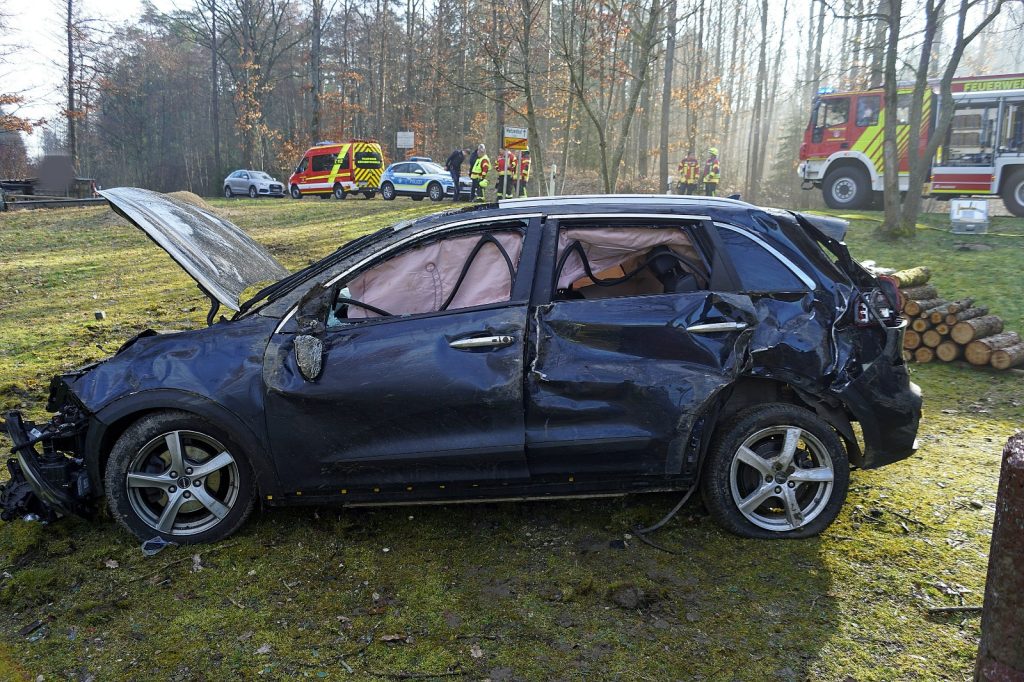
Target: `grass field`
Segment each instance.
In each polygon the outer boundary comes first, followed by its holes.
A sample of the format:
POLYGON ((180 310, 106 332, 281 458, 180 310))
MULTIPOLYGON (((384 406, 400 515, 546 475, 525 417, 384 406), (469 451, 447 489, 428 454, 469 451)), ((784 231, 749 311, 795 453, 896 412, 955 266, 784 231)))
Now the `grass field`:
MULTIPOLYGON (((913 369, 926 397, 920 452, 910 460, 873 472, 854 471, 848 502, 837 523, 816 540, 770 543, 742 540, 720 532, 693 502, 654 539, 679 555, 658 551, 629 536, 635 523, 655 521, 677 501, 674 495, 637 496, 619 500, 361 510, 315 509, 265 511, 225 544, 190 549, 173 547, 144 559, 136 542, 106 519, 90 524, 69 518, 49 526, 19 521, 0 527, 0 679, 48 679, 362 679, 885 680, 970 680, 980 627, 977 616, 928 614, 929 607, 981 603, 1002 443, 1024 420, 1021 376, 929 364, 913 369)), ((13 213, 0 215, 0 409, 19 408, 40 419, 50 374, 110 354, 126 337, 146 327, 173 328, 203 325, 207 305, 193 284, 155 245, 104 208, 13 213)), ((926 216, 915 241, 880 243, 872 234, 878 214, 855 215, 849 241, 856 257, 896 267, 929 264, 941 292, 973 296, 1006 319, 1008 328, 1024 330, 1024 304, 1020 292, 1024 220, 996 218, 992 230, 1006 236, 956 237, 943 231, 945 216, 926 216), (986 244, 990 251, 958 251, 961 242, 986 244)), ((353 201, 215 201, 216 208, 264 243, 289 267, 299 267, 363 232, 436 208, 428 204, 353 201)))

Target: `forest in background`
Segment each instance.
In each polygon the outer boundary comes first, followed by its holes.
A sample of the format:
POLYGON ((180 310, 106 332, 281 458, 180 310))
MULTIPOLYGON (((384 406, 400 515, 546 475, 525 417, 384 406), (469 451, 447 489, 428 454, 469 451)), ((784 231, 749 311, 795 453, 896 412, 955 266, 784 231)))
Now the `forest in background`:
MULTIPOLYGON (((740 192, 747 200, 794 204, 811 201, 796 177, 797 155, 814 94, 824 87, 847 89, 881 85, 890 61, 899 80, 913 81, 921 63, 936 78, 957 48, 956 25, 960 9, 974 25, 999 13, 959 55, 958 73, 998 73, 1024 70, 1024 3, 999 0, 771 0, 321 0, 195 0, 189 8, 165 13, 147 4, 137 20, 113 26, 90 20, 90 0, 63 0, 61 21, 67 36, 64 111, 43 123, 18 118, 19 93, 1 93, 0 175, 17 175, 29 162, 17 131, 42 124, 44 152, 72 151, 80 176, 95 177, 102 186, 133 185, 164 191, 186 189, 202 194, 218 193, 222 178, 235 167, 260 168, 285 179, 299 156, 314 140, 376 137, 383 143, 388 161, 407 155, 394 147, 397 130, 416 132, 416 153, 443 158, 455 147, 485 142, 492 151, 499 145, 502 124, 528 127, 535 172, 557 165, 556 191, 664 191, 679 159, 690 150, 699 156, 712 144, 721 150, 724 193, 740 192), (931 61, 917 59, 927 36, 931 61)), ((17 68, 17 53, 6 55, 6 69, 17 68)))

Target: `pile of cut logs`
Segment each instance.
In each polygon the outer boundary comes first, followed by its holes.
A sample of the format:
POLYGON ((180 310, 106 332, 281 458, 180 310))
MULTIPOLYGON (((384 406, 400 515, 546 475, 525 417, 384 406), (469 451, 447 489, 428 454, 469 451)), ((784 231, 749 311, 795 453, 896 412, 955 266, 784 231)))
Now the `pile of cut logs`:
POLYGON ((974 366, 989 366, 1002 370, 1024 364, 1024 342, 1017 332, 1004 330, 1003 320, 969 297, 951 301, 941 298, 935 286, 928 283, 930 272, 927 267, 917 267, 888 275, 898 282, 904 299, 903 314, 910 324, 904 335, 904 357, 924 364, 936 359, 947 362, 963 359, 974 366))

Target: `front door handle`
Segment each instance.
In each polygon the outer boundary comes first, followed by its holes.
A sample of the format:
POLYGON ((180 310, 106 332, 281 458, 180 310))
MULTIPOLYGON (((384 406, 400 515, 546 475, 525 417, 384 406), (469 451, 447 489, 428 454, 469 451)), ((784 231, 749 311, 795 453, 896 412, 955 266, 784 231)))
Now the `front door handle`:
POLYGON ((706 323, 691 325, 685 329, 691 333, 716 333, 732 331, 739 331, 747 328, 747 324, 742 322, 727 321, 727 322, 706 323))
POLYGON ((506 335, 498 335, 496 336, 486 336, 466 338, 450 342, 449 346, 454 349, 461 350, 470 350, 484 348, 499 348, 508 346, 513 344, 515 340, 514 337, 506 335))

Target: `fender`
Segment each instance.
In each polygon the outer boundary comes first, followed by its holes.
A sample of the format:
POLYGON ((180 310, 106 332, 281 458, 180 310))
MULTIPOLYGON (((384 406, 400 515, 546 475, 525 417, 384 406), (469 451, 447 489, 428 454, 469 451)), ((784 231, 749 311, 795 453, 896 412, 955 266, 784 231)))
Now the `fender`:
POLYGON ((265 443, 265 434, 257 433, 234 413, 216 402, 201 395, 177 389, 153 389, 130 395, 111 402, 92 415, 85 439, 84 456, 91 481, 96 492, 102 492, 104 479, 100 464, 109 453, 103 451, 107 434, 113 425, 131 416, 158 410, 179 410, 193 413, 211 421, 229 432, 250 458, 260 495, 273 495, 278 491, 280 480, 265 443))

